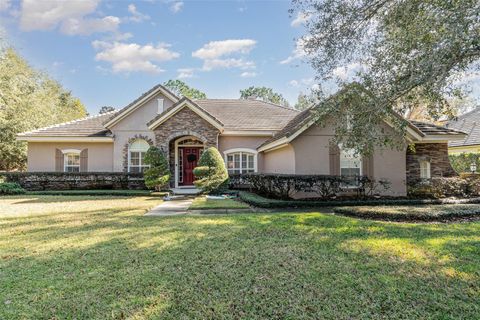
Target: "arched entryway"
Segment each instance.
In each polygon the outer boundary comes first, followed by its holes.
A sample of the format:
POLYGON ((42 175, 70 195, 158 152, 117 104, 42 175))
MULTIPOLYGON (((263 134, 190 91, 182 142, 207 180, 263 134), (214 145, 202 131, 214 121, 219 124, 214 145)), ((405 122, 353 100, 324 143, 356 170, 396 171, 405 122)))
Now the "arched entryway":
POLYGON ((205 147, 205 143, 199 138, 195 136, 189 135, 187 136, 183 136, 178 138, 173 141, 173 148, 169 149, 174 152, 174 184, 175 188, 193 188, 195 178, 193 174, 193 170, 198 164, 199 159, 205 147))

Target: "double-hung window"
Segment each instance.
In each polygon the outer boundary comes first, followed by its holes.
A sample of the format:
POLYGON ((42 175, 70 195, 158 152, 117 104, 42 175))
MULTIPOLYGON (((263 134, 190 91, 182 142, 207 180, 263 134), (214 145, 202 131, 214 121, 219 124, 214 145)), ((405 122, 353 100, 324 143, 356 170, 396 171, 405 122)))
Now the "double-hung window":
POLYGON ((64 172, 80 172, 80 153, 76 152, 70 152, 64 154, 64 172))
POLYGON ((346 178, 349 185, 356 185, 358 182, 358 177, 362 175, 362 160, 361 155, 357 153, 352 149, 344 149, 340 148, 340 174, 346 178))
POLYGON ((430 179, 431 177, 431 169, 430 162, 426 160, 422 160, 421 162, 420 160, 420 178, 423 179, 430 179))

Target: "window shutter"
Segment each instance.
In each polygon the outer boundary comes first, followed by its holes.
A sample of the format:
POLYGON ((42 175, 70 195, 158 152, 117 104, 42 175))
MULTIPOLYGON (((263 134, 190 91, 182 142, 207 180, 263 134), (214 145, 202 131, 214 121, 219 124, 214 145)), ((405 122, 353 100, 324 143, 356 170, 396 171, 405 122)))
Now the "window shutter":
POLYGON ((80 153, 80 172, 87 172, 88 170, 88 149, 83 149, 80 153))
POLYGON ((329 157, 330 175, 336 175, 336 176, 340 175, 340 152, 339 147, 333 144, 330 144, 329 151, 329 157))
POLYGON ((58 172, 63 172, 64 170, 64 156, 61 150, 60 149, 56 149, 55 152, 55 171, 58 172))
POLYGON ((373 162, 374 164, 373 158, 373 154, 371 155, 362 157, 362 175, 372 179, 374 178, 374 169, 373 162))

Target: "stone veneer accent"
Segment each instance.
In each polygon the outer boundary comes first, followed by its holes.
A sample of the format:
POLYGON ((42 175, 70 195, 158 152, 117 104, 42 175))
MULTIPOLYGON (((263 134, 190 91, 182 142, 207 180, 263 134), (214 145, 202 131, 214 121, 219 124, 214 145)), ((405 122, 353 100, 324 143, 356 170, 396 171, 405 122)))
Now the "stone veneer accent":
POLYGON ((407 149, 406 159, 407 175, 407 181, 414 181, 420 178, 420 161, 426 160, 430 161, 431 173, 431 177, 443 177, 456 176, 457 174, 452 167, 448 157, 448 143, 425 143, 423 144, 415 144, 413 150, 407 149))
POLYGON ((220 131, 193 111, 187 107, 185 107, 170 118, 161 124, 154 130, 155 138, 155 145, 161 149, 168 156, 172 177, 171 183, 173 182, 175 172, 174 161, 174 141, 178 138, 186 136, 193 136, 204 142, 204 148, 214 147, 218 147, 218 136, 220 131))
POLYGON ((154 144, 152 140, 147 136, 146 136, 138 134, 136 135, 135 135, 131 138, 129 138, 123 149, 123 172, 128 172, 128 154, 129 146, 134 142, 139 139, 143 139, 144 140, 151 146, 155 145, 154 144))

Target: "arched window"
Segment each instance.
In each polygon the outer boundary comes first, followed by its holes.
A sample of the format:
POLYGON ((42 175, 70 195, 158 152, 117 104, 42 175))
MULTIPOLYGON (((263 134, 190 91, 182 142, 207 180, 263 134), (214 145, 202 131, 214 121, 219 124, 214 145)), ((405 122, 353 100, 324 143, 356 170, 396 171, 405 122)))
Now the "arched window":
POLYGON ((150 146, 147 141, 142 139, 138 139, 133 142, 129 145, 128 161, 128 172, 136 173, 145 172, 143 171, 151 166, 144 164, 144 157, 150 146))
POLYGON ((229 174, 235 174, 252 173, 257 171, 257 151, 248 149, 237 148, 239 149, 231 149, 224 152, 225 156, 225 160, 227 168, 229 174))

